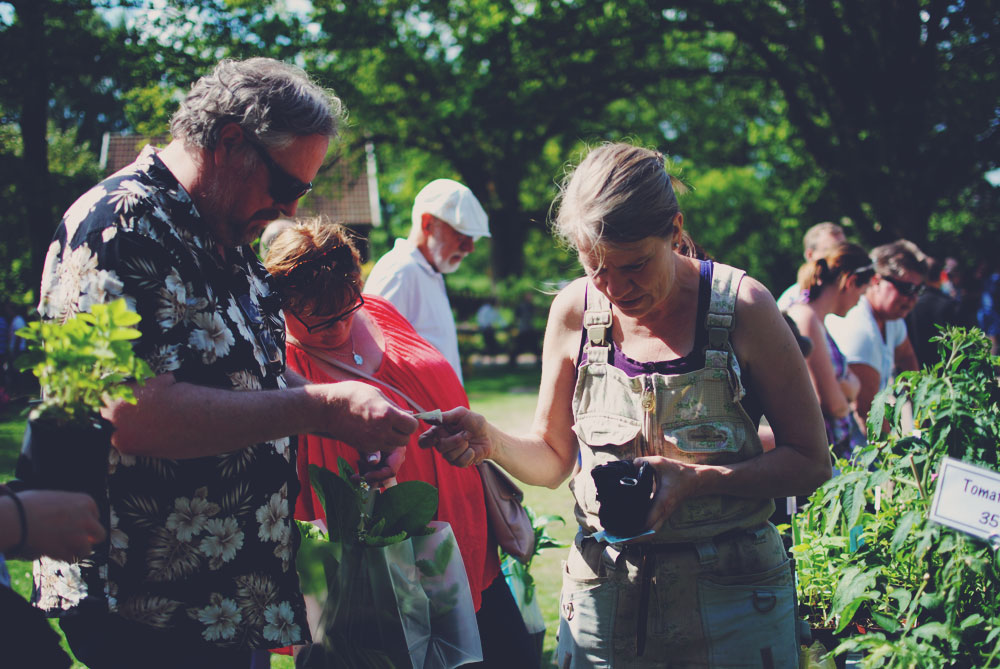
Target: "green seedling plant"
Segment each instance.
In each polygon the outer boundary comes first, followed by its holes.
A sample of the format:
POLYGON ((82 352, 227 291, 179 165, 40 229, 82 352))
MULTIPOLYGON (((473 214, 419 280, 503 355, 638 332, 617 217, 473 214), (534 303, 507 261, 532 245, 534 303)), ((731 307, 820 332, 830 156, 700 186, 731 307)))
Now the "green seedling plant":
POLYGON ((530 572, 530 568, 533 560, 543 550, 550 548, 565 547, 565 543, 557 540, 548 533, 548 526, 555 522, 565 524, 564 518, 558 515, 550 515, 536 516, 535 512, 528 506, 524 505, 525 510, 532 524, 535 538, 533 552, 528 557, 527 561, 523 563, 501 550, 501 563, 508 565, 511 577, 519 580, 523 584, 524 600, 524 605, 530 605, 534 598, 536 591, 534 579, 530 572))
POLYGON ((42 392, 41 400, 30 410, 29 419, 50 421, 59 425, 92 423, 103 407, 115 401, 135 402, 133 386, 126 382, 134 381, 140 383, 153 375, 147 363, 135 355, 130 342, 141 335, 134 326, 140 322, 140 316, 127 308, 124 298, 105 304, 94 304, 90 313, 81 312, 64 321, 34 321, 16 333, 27 341, 27 351, 17 360, 20 370, 33 372, 39 381, 42 392))
MULTIPOLYGON (((368 486, 357 474, 346 460, 338 458, 338 473, 311 464, 309 468, 311 484, 326 513, 327 532, 310 523, 298 522, 302 540, 296 563, 303 591, 325 601, 322 624, 324 628, 324 653, 314 652, 303 665, 307 667, 327 667, 340 666, 380 668, 394 666, 388 655, 360 640, 351 630, 358 620, 370 620, 386 613, 373 610, 373 602, 362 564, 366 548, 384 547, 434 532, 428 525, 438 510, 438 494, 434 486, 420 481, 406 481, 381 491, 368 486)), ((424 576, 432 578, 443 573, 450 559, 452 545, 443 542, 431 559, 418 560, 416 566, 424 576)), ((446 595, 431 603, 433 612, 437 613, 453 604, 446 595)), ((408 603, 405 599, 398 604, 404 608, 408 603)))
POLYGON ((939 463, 944 455, 1000 470, 1000 386, 995 375, 1000 359, 989 354, 990 341, 978 330, 949 329, 939 340, 943 361, 919 371, 904 373, 874 400, 868 423, 870 445, 849 461, 839 461, 840 474, 815 492, 805 510, 796 520, 799 543, 792 548, 796 557, 800 601, 808 607, 814 624, 832 626, 841 639, 833 654, 861 651, 864 667, 1000 667, 1000 567, 995 549, 985 542, 927 520, 939 463), (907 403, 912 411, 912 427, 905 421, 907 403))

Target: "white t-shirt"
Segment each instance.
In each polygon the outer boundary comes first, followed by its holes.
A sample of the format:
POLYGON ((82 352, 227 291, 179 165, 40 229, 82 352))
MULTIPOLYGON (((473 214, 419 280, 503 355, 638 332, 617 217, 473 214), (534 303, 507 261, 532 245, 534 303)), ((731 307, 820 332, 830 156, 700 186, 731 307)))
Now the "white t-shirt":
POLYGON ((887 386, 893 375, 896 348, 906 340, 907 330, 903 319, 886 321, 884 340, 869 303, 863 295, 857 304, 843 318, 832 314, 827 316, 824 322, 828 331, 843 354, 848 364, 867 364, 880 373, 879 391, 887 386))
POLYGON ((382 296, 394 305, 420 335, 439 350, 452 366, 461 381, 462 377, 456 328, 443 276, 430 265, 419 250, 406 239, 396 239, 394 247, 377 261, 365 283, 364 293, 382 296))
POLYGON ((801 294, 801 288, 798 283, 794 283, 785 290, 777 299, 777 305, 782 312, 787 311, 799 298, 801 294))

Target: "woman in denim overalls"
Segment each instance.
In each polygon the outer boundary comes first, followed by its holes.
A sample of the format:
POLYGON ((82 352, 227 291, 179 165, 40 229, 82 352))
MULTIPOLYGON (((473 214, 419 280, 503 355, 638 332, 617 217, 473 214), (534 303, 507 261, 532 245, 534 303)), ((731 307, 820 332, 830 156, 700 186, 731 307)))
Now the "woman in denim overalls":
POLYGON ((820 411, 796 342, 766 288, 737 269, 688 256, 695 246, 683 231, 683 218, 661 154, 626 144, 606 144, 590 152, 565 184, 555 228, 576 251, 587 276, 564 288, 552 303, 544 344, 542 381, 533 432, 520 438, 505 434, 463 407, 445 413, 445 424, 422 435, 422 445, 436 447, 458 467, 491 458, 527 484, 557 487, 570 475, 580 530, 565 565, 558 647, 559 667, 796 667, 798 660, 792 574, 779 536, 767 519, 774 507, 770 498, 809 494, 830 475, 830 460, 820 411), (653 504, 645 522, 651 533, 626 543, 604 542, 591 470, 599 464, 626 457, 651 464, 657 474, 653 504), (774 430, 777 448, 764 454, 755 429, 762 414, 774 430))

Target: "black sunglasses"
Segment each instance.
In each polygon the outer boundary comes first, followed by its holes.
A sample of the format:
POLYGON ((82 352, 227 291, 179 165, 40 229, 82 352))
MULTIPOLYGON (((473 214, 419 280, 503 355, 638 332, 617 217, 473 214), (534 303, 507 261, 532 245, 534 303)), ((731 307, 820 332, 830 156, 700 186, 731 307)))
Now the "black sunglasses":
POLYGON ((310 334, 327 329, 361 309, 365 303, 363 296, 358 290, 355 297, 356 301, 352 305, 342 312, 330 318, 315 324, 311 325, 306 324, 294 311, 289 310, 293 316, 310 334))
POLYGON ((279 165, 275 162, 262 146, 247 138, 247 143, 254 148, 269 171, 269 193, 276 202, 283 203, 290 203, 296 201, 314 188, 312 182, 306 183, 301 181, 288 173, 279 165))
POLYGON ((891 283, 900 294, 906 297, 915 297, 920 295, 924 292, 925 288, 924 284, 920 283, 911 283, 886 275, 880 275, 881 278, 891 283))

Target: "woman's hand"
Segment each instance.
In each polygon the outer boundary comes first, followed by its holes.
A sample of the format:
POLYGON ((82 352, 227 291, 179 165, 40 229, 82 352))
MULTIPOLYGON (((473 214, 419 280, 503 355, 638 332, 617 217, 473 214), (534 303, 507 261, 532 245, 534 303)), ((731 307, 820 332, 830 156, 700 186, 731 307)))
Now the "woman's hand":
POLYGON ((359 477, 364 479, 371 487, 390 487, 396 484, 395 476, 405 459, 405 448, 398 448, 387 452, 381 451, 368 454, 362 454, 359 463, 359 477))
POLYGON ((647 456, 634 459, 636 465, 647 463, 652 466, 656 474, 652 506, 648 515, 646 527, 657 532, 663 524, 678 508, 684 501, 693 495, 696 488, 697 472, 696 466, 660 456, 647 456))
POLYGON ((442 412, 442 424, 434 425, 418 437, 418 444, 423 448, 436 448, 447 461, 456 466, 463 467, 478 464, 492 456, 492 442, 489 435, 489 424, 482 415, 475 413, 464 407, 458 407, 449 411, 442 412))
POLYGON ((857 397, 861 387, 860 380, 854 372, 848 369, 843 377, 839 380, 841 388, 849 403, 854 403, 857 397))

